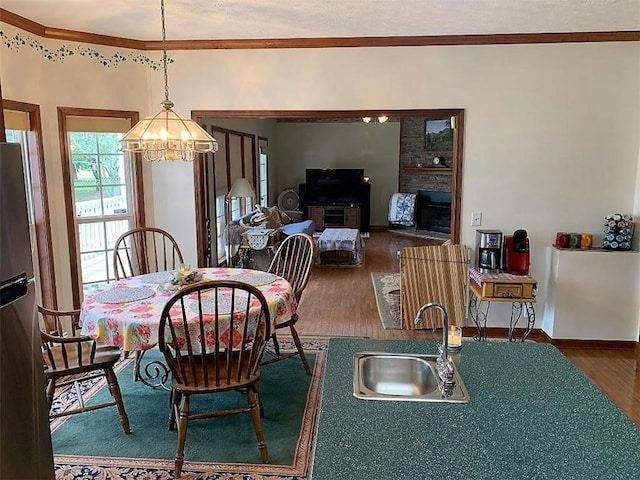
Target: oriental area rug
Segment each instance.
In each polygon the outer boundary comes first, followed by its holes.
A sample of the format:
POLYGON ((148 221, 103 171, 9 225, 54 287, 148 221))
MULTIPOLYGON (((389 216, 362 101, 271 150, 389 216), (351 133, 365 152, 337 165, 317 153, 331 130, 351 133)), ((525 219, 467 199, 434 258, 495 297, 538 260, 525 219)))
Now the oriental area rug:
POLYGON ((385 329, 402 329, 400 306, 400 273, 378 273, 372 272, 371 274, 376 302, 380 318, 385 329))
MULTIPOLYGON (((272 464, 261 463, 250 415, 246 414, 191 421, 188 427, 182 478, 190 480, 302 480, 308 477, 312 457, 319 402, 325 365, 326 339, 301 338, 313 375, 306 375, 298 356, 264 366, 260 384, 260 392, 265 412, 262 425, 272 464)), ((148 480, 164 480, 174 478, 174 460, 178 430, 168 431, 169 393, 164 390, 155 390, 133 379, 133 359, 126 359, 117 364, 117 374, 132 432, 128 435, 123 432, 115 406, 56 419, 51 424, 56 480, 84 479, 106 479, 121 480, 137 478, 148 480)), ((195 412, 199 405, 221 402, 219 409, 246 405, 246 398, 241 392, 230 392, 223 394, 193 396, 190 409, 195 412)), ((83 397, 87 405, 110 396, 103 379, 83 389, 83 397)), ((72 384, 68 389, 57 392, 53 411, 77 407, 72 384)), ((296 348, 290 338, 279 338, 282 351, 291 351, 296 348)), ((163 359, 157 350, 150 350, 144 357, 145 362, 163 359)))

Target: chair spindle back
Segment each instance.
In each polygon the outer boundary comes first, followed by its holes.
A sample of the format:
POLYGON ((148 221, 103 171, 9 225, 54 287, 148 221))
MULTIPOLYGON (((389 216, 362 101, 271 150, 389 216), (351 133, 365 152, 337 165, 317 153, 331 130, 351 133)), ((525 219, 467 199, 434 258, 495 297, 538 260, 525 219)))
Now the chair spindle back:
POLYGON ((161 229, 152 227, 140 227, 128 231, 121 235, 116 241, 114 249, 113 263, 114 273, 116 280, 133 276, 170 270, 176 270, 184 260, 178 244, 171 234, 161 229))
POLYGON ((266 342, 270 335, 270 316, 267 303, 262 293, 252 285, 231 281, 206 281, 184 288, 167 303, 161 315, 159 335, 159 349, 164 355, 173 376, 173 382, 194 391, 204 391, 212 389, 236 388, 240 385, 255 381, 266 342))

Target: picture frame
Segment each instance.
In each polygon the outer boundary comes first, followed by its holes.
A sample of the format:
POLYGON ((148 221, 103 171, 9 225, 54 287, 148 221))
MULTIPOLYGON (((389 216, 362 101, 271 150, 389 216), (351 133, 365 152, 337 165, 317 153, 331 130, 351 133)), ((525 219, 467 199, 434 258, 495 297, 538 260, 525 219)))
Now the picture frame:
POLYGON ((451 118, 445 119, 430 119, 425 121, 425 147, 433 146, 445 144, 452 144, 453 140, 453 129, 451 125, 451 118))

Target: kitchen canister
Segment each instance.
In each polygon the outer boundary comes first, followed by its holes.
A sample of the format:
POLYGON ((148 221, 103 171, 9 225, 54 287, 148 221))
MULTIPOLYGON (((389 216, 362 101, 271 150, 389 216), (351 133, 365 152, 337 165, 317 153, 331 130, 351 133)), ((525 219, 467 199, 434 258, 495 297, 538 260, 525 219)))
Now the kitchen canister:
POLYGON ((619 214, 610 214, 605 217, 603 233, 603 248, 607 250, 630 250, 633 232, 633 223, 630 215, 619 214))

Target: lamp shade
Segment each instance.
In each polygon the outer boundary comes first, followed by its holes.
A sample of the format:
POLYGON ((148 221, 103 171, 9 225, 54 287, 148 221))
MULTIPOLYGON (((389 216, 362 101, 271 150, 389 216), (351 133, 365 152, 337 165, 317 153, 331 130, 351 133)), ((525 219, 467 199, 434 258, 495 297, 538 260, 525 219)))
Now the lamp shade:
POLYGON ((255 192, 254 190, 246 178, 237 178, 234 182, 228 194, 228 198, 247 197, 255 197, 255 192))

